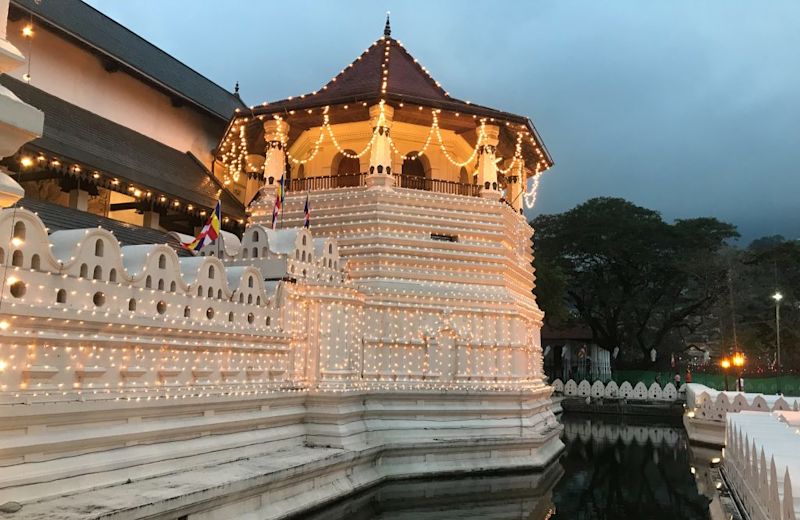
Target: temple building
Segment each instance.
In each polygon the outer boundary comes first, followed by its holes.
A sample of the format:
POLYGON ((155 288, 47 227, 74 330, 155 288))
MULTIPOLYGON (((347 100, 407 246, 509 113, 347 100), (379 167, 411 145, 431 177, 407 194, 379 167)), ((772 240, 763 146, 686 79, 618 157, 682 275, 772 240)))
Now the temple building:
POLYGON ((52 228, 81 224, 117 229, 134 239, 125 223, 159 231, 195 232, 220 198, 224 216, 223 229, 240 234, 245 221, 244 183, 224 185, 220 176, 212 174, 214 149, 233 111, 246 105, 237 97, 80 0, 11 0, 8 15, 8 41, 28 58, 26 64, 0 77, 0 83, 23 101, 46 112, 43 134, 1 162, 25 189, 24 206, 36 210, 52 228), (61 206, 78 210, 62 212, 61 206))
POLYGON ((55 45, 74 46, 75 58, 91 55, 95 72, 165 96, 156 117, 187 118, 186 135, 160 136, 145 113, 123 115, 136 107, 89 110, 67 84, 36 88, 36 53, 32 55, 30 83, 7 76, 0 78, 29 117, 5 163, 12 176, 0 173, 0 275, 0 510, 16 510, 14 518, 140 518, 277 518, 301 512, 387 479, 453 473, 547 468, 563 447, 544 375, 540 333, 543 316, 533 295, 532 232, 521 210, 533 202, 539 177, 553 162, 529 119, 453 98, 392 35, 388 17, 381 36, 330 82, 314 92, 249 108, 185 69, 177 74, 157 50, 85 6, 71 13, 59 3, 13 0, 7 48, 28 44, 15 36, 18 25, 34 18, 55 45), (242 224, 196 252, 175 249, 205 219, 191 220, 211 211, 218 196, 224 208, 239 200, 242 224), (171 166, 180 181, 147 169, 152 153, 171 166))

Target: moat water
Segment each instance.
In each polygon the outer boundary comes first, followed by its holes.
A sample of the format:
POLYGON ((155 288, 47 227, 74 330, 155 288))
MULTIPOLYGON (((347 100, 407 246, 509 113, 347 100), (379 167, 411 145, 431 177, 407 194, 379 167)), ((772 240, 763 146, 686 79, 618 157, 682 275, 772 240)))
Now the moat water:
POLYGON ((569 520, 643 519, 654 520, 708 520, 710 498, 698 491, 705 487, 695 479, 692 466, 693 453, 684 430, 678 422, 668 423, 609 417, 565 415, 562 419, 565 428, 562 438, 566 447, 560 460, 543 471, 484 476, 395 481, 374 487, 336 502, 302 517, 314 520, 361 520, 374 519, 443 520, 447 519, 502 520, 511 519, 544 520, 548 519, 569 520))

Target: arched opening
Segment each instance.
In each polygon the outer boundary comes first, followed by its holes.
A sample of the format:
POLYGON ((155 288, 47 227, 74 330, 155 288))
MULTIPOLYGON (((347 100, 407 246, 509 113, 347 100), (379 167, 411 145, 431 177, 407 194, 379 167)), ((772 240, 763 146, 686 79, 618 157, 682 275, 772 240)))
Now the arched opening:
POLYGON ((174 281, 173 280, 170 284, 170 292, 174 292, 173 293, 176 291, 176 282, 174 281))
POLYGON ((116 269, 112 268, 109 272, 109 282, 117 282, 117 273, 116 269))
POLYGON ((213 264, 212 266, 209 266, 208 271, 208 278, 210 279, 214 279, 215 275, 215 272, 213 264))
POLYGON ((469 174, 465 166, 460 168, 459 176, 459 180, 460 184, 472 184, 469 174))
POLYGON ((137 304, 135 299, 134 298, 130 298, 128 304, 128 309, 130 312, 134 312, 136 310, 136 306, 137 304))
POLYGON ((96 265, 93 271, 93 279, 96 280, 102 280, 102 267, 98 265, 97 267, 96 265))
POLYGON ((149 289, 152 288, 152 277, 149 275, 148 275, 145 280, 145 287, 149 289))
POLYGON ((98 257, 103 257, 104 253, 104 243, 102 239, 97 239, 95 243, 95 256, 98 257))
POLYGON ((31 264, 30 266, 32 270, 39 270, 40 268, 40 257, 38 254, 34 254, 31 258, 31 264))
POLYGON ((163 279, 159 279, 157 285, 158 290, 163 291, 165 287, 165 282, 163 279))
POLYGON ((159 269, 165 269, 166 267, 166 256, 162 254, 161 256, 160 254, 158 261, 158 265, 159 269))
POLYGON ((59 289, 57 292, 56 299, 56 303, 62 304, 66 303, 67 299, 67 292, 63 289, 59 289))
POLYGON ((15 250, 12 256, 12 266, 18 267, 22 267, 23 265, 24 259, 23 254, 21 250, 15 250))
MULTIPOLYGON (((335 187, 347 187, 358 186, 360 182, 361 167, 359 158, 355 157, 347 157, 340 152, 336 154, 333 160, 331 169, 332 175, 336 177, 335 183, 335 187)), ((343 151, 350 156, 356 156, 355 152, 350 150, 343 151)))
POLYGON ((15 223, 13 231, 13 238, 17 239, 22 242, 26 236, 26 228, 24 223, 20 221, 15 223))
POLYGON ((410 152, 406 155, 407 159, 403 161, 401 181, 401 187, 420 189, 426 189, 425 179, 430 177, 430 169, 427 157, 418 154, 418 152, 410 152))
POLYGON ((81 264, 80 268, 79 275, 82 278, 87 278, 88 276, 88 265, 84 263, 85 264, 81 264))
POLYGON ((187 305, 184 309, 184 317, 186 318, 190 318, 191 314, 191 308, 188 306, 187 305))

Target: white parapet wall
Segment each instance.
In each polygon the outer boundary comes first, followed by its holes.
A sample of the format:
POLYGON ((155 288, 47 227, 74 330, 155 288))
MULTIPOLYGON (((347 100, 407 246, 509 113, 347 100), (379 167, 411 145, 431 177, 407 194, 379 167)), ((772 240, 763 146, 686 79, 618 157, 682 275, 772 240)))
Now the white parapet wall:
POLYGON ((728 415, 725 454, 723 468, 731 488, 735 493, 740 506, 751 520, 796 520, 800 515, 800 449, 800 412, 764 412, 741 411, 728 415))
MULTIPOLYGON (((0 466, 0 503, 17 502, 23 506, 14 518, 50 518, 57 509, 62 518, 278 518, 387 479, 445 473, 546 467, 563 448, 543 372, 539 333, 542 315, 532 295, 530 227, 502 202, 405 190, 370 192, 355 188, 312 193, 318 228, 272 230, 252 222, 239 245, 221 256, 182 257, 165 245, 121 246, 109 231, 97 228, 49 233, 35 214, 17 207, 0 211, 0 466)), ((302 199, 287 197, 287 221, 295 219, 302 199)))
POLYGON ((629 382, 625 381, 618 385, 615 381, 603 382, 598 380, 593 382, 586 380, 578 381, 571 379, 564 383, 559 379, 555 379, 552 384, 553 390, 556 394, 562 394, 566 397, 578 397, 596 399, 621 399, 652 402, 675 402, 684 396, 686 388, 685 384, 678 388, 672 383, 668 383, 662 386, 654 382, 649 387, 640 381, 633 385, 629 382))
POLYGON ((800 399, 790 397, 752 393, 724 391, 715 390, 700 384, 691 383, 686 385, 686 412, 684 416, 684 424, 690 439, 695 442, 717 446, 723 446, 725 442, 726 428, 726 420, 729 414, 735 414, 743 411, 762 412, 800 411, 800 399))

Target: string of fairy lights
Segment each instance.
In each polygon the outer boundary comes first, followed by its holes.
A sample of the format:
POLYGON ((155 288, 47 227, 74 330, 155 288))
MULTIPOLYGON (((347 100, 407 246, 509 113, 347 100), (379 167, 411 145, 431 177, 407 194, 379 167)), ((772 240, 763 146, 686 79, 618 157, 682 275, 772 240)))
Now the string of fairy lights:
MULTIPOLYGON (((497 171, 504 175, 514 172, 526 186, 522 193, 525 206, 530 207, 535 203, 540 174, 547 168, 547 161, 544 153, 535 138, 527 128, 522 127, 516 131, 515 153, 505 168, 498 167, 497 171), (529 141, 538 157, 532 171, 534 179, 528 187, 524 174, 525 168, 522 144, 526 137, 529 141)), ((320 110, 324 117, 316 139, 304 158, 295 157, 288 151, 286 135, 282 136, 285 156, 294 165, 306 164, 317 156, 326 137, 343 157, 357 159, 367 154, 374 145, 378 129, 385 120, 384 107, 386 100, 380 99, 381 112, 379 121, 374 126, 368 142, 359 152, 352 153, 340 145, 330 120, 330 105, 316 108, 287 110, 289 117, 300 111, 310 115, 320 110)), ((427 151, 435 135, 442 157, 458 168, 473 164, 486 138, 485 124, 495 122, 494 118, 485 118, 472 115, 479 123, 477 141, 466 160, 459 160, 447 150, 438 119, 441 109, 418 106, 419 111, 430 111, 432 121, 422 148, 415 153, 402 154, 390 135, 388 139, 391 150, 403 161, 420 159, 427 151)), ((251 121, 264 119, 264 115, 247 117, 235 117, 231 123, 231 129, 221 143, 221 161, 224 166, 224 183, 236 182, 242 175, 243 158, 247 153, 246 137, 243 133, 251 121)), ((380 87, 381 96, 386 96, 388 91, 391 49, 394 44, 403 49, 402 43, 384 35, 369 47, 353 62, 335 76, 320 90, 298 96, 299 99, 312 98, 326 91, 349 69, 364 58, 369 52, 382 47, 380 87)), ((414 64, 449 98, 449 94, 442 89, 440 83, 431 77, 429 71, 414 58, 414 64)), ((265 166, 274 150, 268 149, 266 153, 265 166)), ((272 117, 282 120, 284 116, 273 113, 272 117)), ((291 96, 285 101, 292 101, 296 96, 291 96)), ((342 108, 346 110, 351 106, 344 104, 342 108)), ((511 127, 512 123, 506 121, 504 125, 511 127)), ((403 108, 405 104, 401 102, 397 108, 403 108)), ((455 117, 461 117, 460 112, 455 112, 455 117)), ((269 103, 265 102, 261 105, 266 108, 269 103)), ((367 106, 367 102, 361 102, 362 106, 367 106)))

